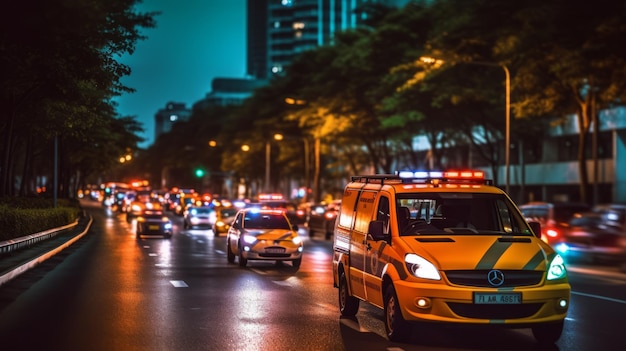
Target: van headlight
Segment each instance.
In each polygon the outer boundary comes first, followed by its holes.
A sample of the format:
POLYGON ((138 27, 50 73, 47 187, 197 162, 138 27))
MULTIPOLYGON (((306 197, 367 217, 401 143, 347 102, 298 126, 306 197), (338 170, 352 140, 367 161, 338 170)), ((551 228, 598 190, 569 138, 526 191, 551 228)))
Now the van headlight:
POLYGON ((553 280, 562 279, 566 277, 567 275, 565 266, 565 262, 561 256, 557 254, 552 260, 548 268, 547 276, 547 280, 553 280))
POLYGON ((409 272, 416 277, 426 279, 437 280, 441 280, 441 277, 436 267, 430 262, 422 257, 415 254, 407 254, 405 257, 405 264, 409 272))

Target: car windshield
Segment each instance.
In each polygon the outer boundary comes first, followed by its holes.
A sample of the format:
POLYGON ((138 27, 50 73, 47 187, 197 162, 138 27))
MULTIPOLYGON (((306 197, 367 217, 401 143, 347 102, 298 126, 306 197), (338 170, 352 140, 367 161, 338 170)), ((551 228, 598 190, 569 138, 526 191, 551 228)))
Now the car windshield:
POLYGON ((503 195, 493 194, 443 193, 423 193, 421 194, 399 194, 397 200, 397 209, 399 233, 403 235, 456 233, 461 234, 498 234, 533 235, 527 223, 517 210, 514 204, 503 195))
POLYGON ((229 217, 233 217, 237 212, 237 210, 235 209, 221 209, 220 212, 221 216, 225 218, 229 217))
POLYGON ((246 213, 244 221, 244 229, 291 229, 288 221, 283 215, 279 214, 246 213))

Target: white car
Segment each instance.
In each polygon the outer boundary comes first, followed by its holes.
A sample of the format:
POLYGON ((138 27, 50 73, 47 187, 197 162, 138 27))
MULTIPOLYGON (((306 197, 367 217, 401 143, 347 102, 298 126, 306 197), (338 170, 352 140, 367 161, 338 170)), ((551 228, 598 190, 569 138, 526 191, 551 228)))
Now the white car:
POLYGON ((296 225, 291 223, 284 212, 279 210, 265 210, 253 208, 249 208, 238 211, 232 226, 228 229, 227 244, 227 258, 229 263, 233 263, 237 256, 240 267, 245 267, 250 260, 291 261, 294 269, 298 269, 301 263, 303 250, 303 244, 296 225))
POLYGON ((212 228, 216 220, 216 215, 214 209, 209 207, 199 206, 189 206, 184 211, 184 216, 183 225, 184 229, 191 229, 197 227, 212 228))

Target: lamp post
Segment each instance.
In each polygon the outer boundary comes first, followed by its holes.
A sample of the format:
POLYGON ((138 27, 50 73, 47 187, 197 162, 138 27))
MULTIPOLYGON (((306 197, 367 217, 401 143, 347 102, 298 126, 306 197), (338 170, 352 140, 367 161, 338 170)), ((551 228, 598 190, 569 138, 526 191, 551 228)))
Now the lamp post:
MULTIPOLYGON (((270 184, 271 152, 271 140, 267 140, 266 143, 265 148, 266 152, 265 163, 266 161, 265 170, 265 191, 269 193, 270 192, 270 184)), ((277 133, 273 135, 273 139, 277 141, 283 140, 284 136, 281 134, 277 133)))
MULTIPOLYGON (((304 146, 305 180, 305 187, 304 202, 309 202, 309 189, 311 188, 310 153, 310 146, 308 136, 303 137, 304 146)), ((320 141, 318 137, 315 137, 313 146, 314 148, 314 171, 313 200, 318 202, 319 176, 319 172, 320 162, 319 158, 320 148, 320 141)), ((284 100, 287 105, 298 105, 303 106, 308 104, 306 100, 290 97, 286 97, 284 100)))
MULTIPOLYGON (((505 74, 505 190, 507 194, 509 194, 510 182, 510 72, 507 66, 500 63, 477 61, 461 61, 460 63, 489 66, 493 66, 502 68, 505 74)), ((434 57, 422 56, 419 60, 424 63, 440 67, 445 61, 440 59, 432 58, 434 57)))

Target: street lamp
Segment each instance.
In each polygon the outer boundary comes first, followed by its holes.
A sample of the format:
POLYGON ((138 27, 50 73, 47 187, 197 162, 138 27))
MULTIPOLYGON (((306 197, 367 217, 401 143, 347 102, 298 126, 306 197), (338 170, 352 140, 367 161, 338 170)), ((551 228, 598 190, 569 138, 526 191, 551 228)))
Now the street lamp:
MULTIPOLYGON (((319 196, 318 194, 320 186, 319 185, 320 163, 320 140, 318 135, 314 135, 314 169, 313 192, 313 201, 318 201, 319 196)), ((305 187, 304 202, 308 202, 309 198, 309 189, 311 188, 310 161, 310 145, 308 137, 305 135, 302 139, 304 143, 305 181, 305 187)), ((284 100, 286 104, 293 105, 306 105, 309 103, 305 100, 291 97, 286 97, 284 100)))
MULTIPOLYGON (((477 61, 460 61, 459 63, 488 66, 493 66, 502 68, 505 74, 505 190, 507 194, 509 194, 510 182, 510 72, 507 66, 500 63, 477 61)), ((423 56, 419 60, 424 63, 433 65, 438 68, 446 61, 434 58, 433 57, 423 56)))
MULTIPOLYGON (((271 144, 271 140, 267 140, 265 146, 266 152, 265 179, 265 190, 268 194, 270 191, 270 166, 271 144)), ((284 136, 281 134, 276 133, 273 137, 274 140, 279 141, 283 140, 284 136)))

